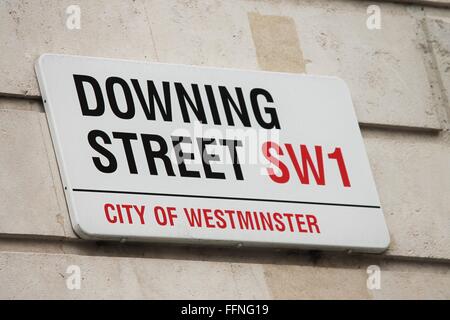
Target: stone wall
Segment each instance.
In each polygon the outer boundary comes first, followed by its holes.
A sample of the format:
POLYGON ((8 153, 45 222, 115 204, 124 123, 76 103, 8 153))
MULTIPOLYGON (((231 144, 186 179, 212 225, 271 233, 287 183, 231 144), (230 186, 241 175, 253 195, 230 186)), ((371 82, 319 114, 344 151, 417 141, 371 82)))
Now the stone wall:
POLYGON ((450 298, 450 1, 374 1, 244 0, 226 1, 210 0, 60 1, 19 1, 5 0, 0 4, 0 298, 342 298, 450 298), (200 247, 129 243, 90 242, 78 239, 72 230, 53 148, 34 70, 34 62, 41 53, 59 53, 246 69, 329 75, 337 75, 345 80, 350 88, 391 237, 390 250, 378 255, 288 250, 200 247), (71 265, 79 265, 82 273, 81 290, 67 290, 67 267, 71 265), (66 28, 66 7, 75 3, 81 8, 81 29, 66 28), (381 8, 381 29, 369 30, 366 25, 368 6, 374 4, 381 8), (367 268, 376 264, 381 270, 381 289, 367 289, 367 268))

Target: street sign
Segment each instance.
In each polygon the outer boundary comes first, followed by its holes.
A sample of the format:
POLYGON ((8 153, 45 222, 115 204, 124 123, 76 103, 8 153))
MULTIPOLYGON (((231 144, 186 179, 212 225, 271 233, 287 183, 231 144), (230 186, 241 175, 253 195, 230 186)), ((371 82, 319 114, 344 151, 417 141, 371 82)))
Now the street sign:
POLYGON ((80 237, 90 239, 109 239, 238 245, 370 251, 377 252, 385 250, 389 243, 389 236, 348 88, 339 78, 282 73, 238 70, 47 54, 41 56, 35 66, 60 170, 73 228, 80 237))

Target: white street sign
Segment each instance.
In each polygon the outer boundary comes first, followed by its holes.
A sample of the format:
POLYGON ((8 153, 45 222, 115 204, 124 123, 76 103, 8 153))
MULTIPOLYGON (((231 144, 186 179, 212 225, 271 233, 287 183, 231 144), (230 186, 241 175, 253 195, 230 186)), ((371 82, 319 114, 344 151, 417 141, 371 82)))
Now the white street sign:
POLYGON ((249 71, 47 54, 39 58, 36 69, 66 196, 73 228, 80 237, 90 239, 123 239, 157 241, 211 243, 328 249, 349 249, 376 252, 384 251, 389 243, 389 236, 352 103, 350 93, 345 83, 339 78, 281 73, 249 71))

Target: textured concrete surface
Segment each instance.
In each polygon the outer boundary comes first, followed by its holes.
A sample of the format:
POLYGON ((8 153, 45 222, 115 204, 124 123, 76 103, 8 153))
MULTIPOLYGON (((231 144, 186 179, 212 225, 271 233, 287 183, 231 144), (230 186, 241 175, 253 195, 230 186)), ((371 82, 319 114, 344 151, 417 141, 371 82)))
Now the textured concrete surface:
POLYGON ((0 291, 0 298, 30 298, 38 296, 42 298, 62 298, 139 299, 180 299, 184 298, 193 299, 266 299, 270 297, 264 280, 263 267, 255 264, 224 263, 204 261, 190 261, 162 259, 117 258, 103 257, 89 257, 66 255, 56 255, 5 253, 0 256, 0 280, 2 284, 0 291), (80 290, 67 290, 65 279, 69 276, 66 271, 69 265, 78 265, 81 270, 82 281, 80 290), (29 270, 24 270, 19 266, 30 265, 29 270))
POLYGON ((261 15, 257 13, 249 12, 248 17, 252 33, 252 37, 255 47, 258 63, 261 68, 266 71, 272 71, 298 73, 305 73, 305 63, 299 41, 295 24, 293 19, 288 17, 261 15))
POLYGON ((391 238, 391 242, 388 254, 415 257, 414 256, 450 259, 450 198, 446 194, 450 188, 450 136, 448 132, 440 134, 429 134, 405 132, 390 132, 374 129, 363 129, 363 136, 385 216, 387 220, 391 238))
POLYGON ((108 1, 103 3, 86 0, 75 2, 81 9, 81 30, 71 30, 66 27, 66 8, 75 3, 67 0, 61 1, 47 0, 38 2, 34 1, 20 1, 9 0, 0 2, 0 44, 2 48, 0 68, 3 74, 0 86, 0 93, 35 96, 40 95, 34 73, 34 64, 38 56, 43 53, 62 53, 144 60, 154 59, 155 53, 146 13, 142 1, 135 1, 128 3, 118 0, 108 1))
POLYGON ((447 299, 450 293, 448 289, 450 282, 450 276, 449 269, 444 266, 427 267, 420 264, 412 264, 397 262, 377 262, 373 264, 369 260, 348 258, 348 264, 337 263, 331 258, 312 265, 265 265, 266 280, 274 298, 281 299, 404 299, 447 299), (367 269, 369 265, 377 265, 380 269, 381 273, 380 289, 369 290, 366 283, 368 278, 367 269))
MULTIPOLYGON (((58 236, 63 237, 72 234, 59 174, 49 132, 45 114, 40 112, 9 110, 0 108, 0 203, 0 234, 36 235, 45 236, 58 236)), ((4 106, 1 100, 0 105, 4 106)))
POLYGON ((294 15, 303 49, 304 58, 308 62, 306 66, 307 73, 341 76, 347 82, 351 91, 359 122, 389 125, 438 128, 440 127, 424 62, 423 51, 419 44, 423 36, 422 31, 417 24, 417 19, 409 12, 408 7, 387 3, 381 3, 381 30, 369 30, 366 26, 366 9, 369 3, 353 2, 349 1, 337 6, 328 2, 311 6, 306 3, 300 3, 300 9, 283 7, 283 14, 290 15, 291 10, 296 10, 294 15))
POLYGON ((40 2, 7 0, 0 3, 0 162, 0 298, 351 298, 429 298, 450 299, 450 293, 450 70, 450 10, 441 7, 449 1, 406 1, 402 4, 377 0, 382 12, 382 30, 366 29, 366 7, 374 2, 342 0, 337 1, 241 0, 234 1, 204 0, 137 0, 129 4, 116 0, 105 2, 77 1, 81 8, 81 30, 67 30, 65 9, 73 2, 46 0, 40 2), (37 57, 44 52, 63 53, 247 69, 314 73, 340 76, 349 84, 392 241, 389 250, 381 255, 367 255, 219 248, 177 247, 149 244, 125 244, 81 241, 72 231, 45 114, 41 103, 33 66, 37 57), (70 264, 80 265, 83 277, 81 290, 68 290, 66 269, 70 264), (382 270, 381 290, 367 290, 367 266, 377 264, 382 270))
MULTIPOLYGON (((263 263, 255 263, 240 257, 237 262, 219 261, 206 261, 202 259, 141 258, 93 256, 87 256, 67 254, 53 254, 5 252, 0 255, 0 298, 55 298, 72 299, 76 298, 121 299, 164 299, 169 298, 208 299, 352 299, 374 298, 381 299, 397 298, 416 299, 427 298, 450 299, 450 271, 448 267, 437 264, 431 266, 420 263, 413 263, 390 261, 380 261, 348 256, 344 262, 341 258, 325 257, 315 260, 303 255, 293 255, 276 261, 270 257, 263 263), (381 269, 380 288, 371 290, 367 288, 367 268, 375 264, 381 269), (67 268, 73 265, 80 267, 81 285, 80 290, 68 290, 66 283, 70 276, 67 268)), ((209 252, 208 259, 214 258, 215 253, 209 252)))
POLYGON ((448 119, 450 114, 450 34, 450 10, 441 10, 430 8, 426 9, 426 21, 425 25, 429 35, 429 49, 432 53, 432 57, 434 58, 434 65, 437 76, 435 87, 441 94, 437 93, 441 108, 444 112, 442 117, 448 119))
POLYGON ((368 2, 356 1, 248 1, 226 2, 214 0, 200 1, 182 1, 138 0, 129 5, 119 1, 109 1, 107 6, 101 2, 80 1, 82 26, 80 30, 68 30, 65 25, 67 16, 65 10, 71 2, 46 0, 40 3, 23 1, 4 1, 0 3, 0 43, 3 48, 0 66, 5 75, 0 79, 0 93, 7 94, 39 96, 39 92, 34 74, 33 65, 39 54, 51 52, 201 65, 250 69, 275 69, 279 71, 299 72, 305 69, 307 73, 316 74, 337 75, 346 80, 351 89, 360 122, 399 126, 422 127, 436 129, 440 128, 424 63, 422 42, 423 33, 417 19, 408 10, 409 6, 380 2, 382 13, 382 30, 367 30, 366 25, 368 2), (282 54, 276 54, 280 46, 273 41, 278 31, 278 41, 287 40, 289 50, 282 54), (262 22, 254 17, 270 16, 271 21, 262 22), (264 23, 274 24, 269 28, 263 29, 264 23), (267 34, 267 30, 272 30, 272 35, 267 34))

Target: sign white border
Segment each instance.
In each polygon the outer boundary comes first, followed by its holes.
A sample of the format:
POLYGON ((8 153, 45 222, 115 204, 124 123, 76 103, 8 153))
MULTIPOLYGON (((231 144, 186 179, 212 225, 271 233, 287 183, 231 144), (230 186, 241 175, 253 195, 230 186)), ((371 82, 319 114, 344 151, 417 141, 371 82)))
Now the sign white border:
MULTIPOLYGON (((235 245, 240 244, 256 246, 287 247, 295 247, 309 249, 325 249, 348 250, 371 252, 381 252, 388 248, 390 238, 375 188, 376 202, 368 204, 349 204, 331 203, 334 213, 327 212, 328 209, 322 209, 329 218, 333 214, 337 216, 342 212, 348 215, 341 229, 354 232, 351 239, 346 235, 334 235, 335 241, 328 239, 321 241, 308 239, 295 242, 287 238, 279 237, 268 240, 264 235, 256 239, 246 236, 231 233, 227 235, 214 233, 190 232, 181 231, 169 237, 159 230, 153 230, 151 235, 146 231, 118 233, 100 232, 96 231, 103 229, 100 225, 88 230, 83 216, 78 211, 89 210, 86 204, 95 204, 96 198, 89 192, 97 189, 83 189, 71 184, 63 154, 64 147, 60 136, 57 120, 54 115, 54 108, 61 108, 57 101, 53 101, 55 93, 55 88, 48 84, 44 67, 45 61, 49 59, 87 60, 93 62, 102 63, 106 61, 111 63, 138 64, 146 67, 151 63, 125 60, 81 57, 65 55, 44 54, 40 57, 36 64, 36 71, 56 153, 72 224, 75 232, 83 238, 90 239, 111 239, 195 243, 219 243, 223 245, 235 245), (344 208, 358 208, 358 213, 347 213, 344 208), (360 229, 352 228, 352 224, 359 225, 360 229), (354 239, 360 239, 359 243, 354 239)), ((184 198, 187 204, 194 199, 203 198, 203 202, 214 204, 214 200, 218 199, 233 206, 233 201, 255 202, 256 199, 267 204, 266 208, 271 207, 274 211, 278 210, 271 204, 275 202, 294 203, 301 204, 306 211, 314 210, 314 206, 325 204, 314 201, 305 201, 285 200, 273 201, 267 198, 255 199, 221 196, 204 196, 197 194, 179 194, 171 196, 184 198)), ((206 72, 226 72, 240 74, 259 74, 267 76, 303 77, 321 79, 336 79, 342 83, 350 98, 348 89, 343 81, 334 77, 295 75, 271 72, 237 70, 205 67, 200 67, 155 63, 150 64, 161 67, 174 67, 184 70, 197 69, 206 72)), ((119 190, 104 190, 98 193, 105 194, 120 194, 125 197, 132 198, 139 202, 145 202, 144 198, 148 195, 159 196, 165 196, 160 192, 146 192, 134 191, 128 192, 125 187, 124 193, 119 190)), ((330 229, 336 221, 330 220, 330 229)), ((356 117, 352 110, 354 121, 357 126, 356 117)), ((357 138, 362 141, 360 131, 357 138)), ((374 189, 373 177, 369 171, 374 189)), ((166 199, 162 199, 159 203, 165 203, 166 199)), ((364 161, 368 163, 367 155, 364 161)), ((63 63, 60 68, 65 68, 63 63)))

